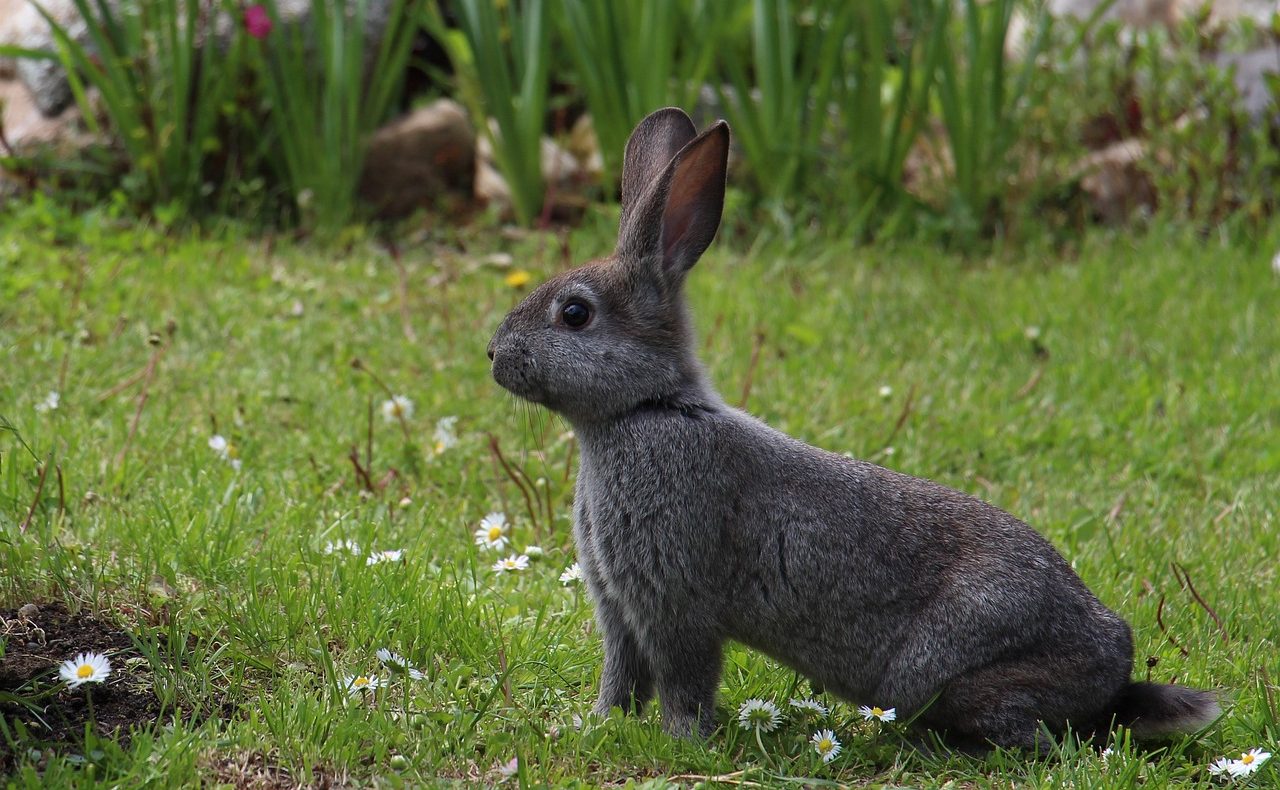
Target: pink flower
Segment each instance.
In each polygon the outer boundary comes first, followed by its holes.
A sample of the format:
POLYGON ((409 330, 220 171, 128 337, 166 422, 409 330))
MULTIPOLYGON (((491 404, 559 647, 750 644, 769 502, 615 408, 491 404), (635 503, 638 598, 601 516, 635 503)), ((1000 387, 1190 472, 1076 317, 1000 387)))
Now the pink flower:
POLYGON ((265 7, 259 3, 246 8, 244 15, 244 22, 247 33, 257 39, 264 39, 271 32, 273 24, 265 7))

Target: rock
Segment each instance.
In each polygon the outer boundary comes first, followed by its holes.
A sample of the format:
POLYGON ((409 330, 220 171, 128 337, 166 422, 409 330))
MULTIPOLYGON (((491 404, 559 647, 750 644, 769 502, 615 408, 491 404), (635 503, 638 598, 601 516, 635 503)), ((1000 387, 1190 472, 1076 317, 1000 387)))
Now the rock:
POLYGON ((16 80, 0 80, 0 103, 3 107, 0 123, 6 141, 20 154, 34 145, 68 141, 73 142, 80 140, 81 134, 79 123, 81 116, 76 108, 68 107, 55 117, 47 117, 38 106, 32 93, 16 80))
MULTIPOLYGON (((73 97, 60 62, 54 59, 17 58, 13 68, 18 77, 31 93, 34 103, 44 115, 51 117, 58 115, 71 104, 73 97)), ((56 42, 50 27, 31 0, 0 0, 6 6, 0 8, 0 45, 10 45, 33 50, 56 51, 56 42)), ((89 39, 88 29, 72 0, 45 0, 42 4, 45 11, 75 40, 83 43, 89 39)))
POLYGON ((475 137, 465 110, 457 103, 448 99, 442 99, 393 121, 376 132, 370 142, 359 187, 361 198, 375 207, 379 216, 389 218, 405 216, 418 208, 429 205, 445 194, 471 195, 477 175, 475 137))
POLYGON ((595 132, 591 114, 585 113, 580 116, 571 129, 567 143, 567 150, 575 157, 587 176, 598 182, 603 175, 604 165, 598 138, 595 132))
POLYGON ((1090 198, 1090 205, 1095 216, 1104 223, 1114 225, 1122 224, 1138 209, 1150 210, 1155 207, 1157 198, 1153 182, 1142 166, 1148 152, 1147 144, 1141 140, 1130 138, 1090 153, 1077 162, 1074 170, 1083 190, 1090 198))
POLYGON ((1242 54, 1221 54, 1216 59, 1217 64, 1222 68, 1231 70, 1242 106, 1255 123, 1280 122, 1280 96, 1272 94, 1269 79, 1280 79, 1280 45, 1242 54))
MULTIPOLYGON (((591 180, 575 156, 545 135, 540 142, 541 172, 548 189, 548 198, 552 200, 552 216, 563 217, 580 211, 585 202, 581 193, 586 182, 591 180)), ((492 144, 487 136, 481 136, 476 147, 475 197, 486 205, 496 207, 505 217, 512 213, 512 199, 510 187, 496 165, 492 144)), ((495 121, 490 118, 489 125, 491 136, 501 136, 495 121)))
POLYGON ((19 617, 28 620, 32 620, 39 615, 39 607, 33 603, 27 603, 18 609, 17 613, 19 617))

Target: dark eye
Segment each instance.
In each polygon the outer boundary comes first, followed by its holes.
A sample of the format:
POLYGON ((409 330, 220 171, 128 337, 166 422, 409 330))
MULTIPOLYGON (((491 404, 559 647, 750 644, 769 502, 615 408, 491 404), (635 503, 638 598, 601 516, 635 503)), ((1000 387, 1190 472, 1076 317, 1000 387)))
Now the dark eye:
POLYGON ((579 301, 570 301, 561 308, 561 317, 565 325, 573 329, 581 328, 587 324, 591 317, 591 310, 587 305, 579 301))

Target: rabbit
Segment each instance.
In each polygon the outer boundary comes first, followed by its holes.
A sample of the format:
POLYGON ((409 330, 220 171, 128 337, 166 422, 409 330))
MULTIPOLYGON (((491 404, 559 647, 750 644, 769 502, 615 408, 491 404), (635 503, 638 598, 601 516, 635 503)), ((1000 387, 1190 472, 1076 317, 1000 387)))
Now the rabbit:
POLYGON ((1221 712, 1214 692, 1132 681, 1133 646, 1129 626, 1095 597, 1051 544, 1020 520, 965 493, 807 445, 730 406, 715 392, 697 356, 682 283, 718 231, 724 199, 730 131, 722 119, 699 134, 683 110, 666 107, 640 121, 625 146, 619 236, 614 254, 559 275, 534 290, 504 318, 487 348, 495 381, 514 395, 557 412, 570 422, 581 446, 572 535, 605 650, 595 713, 638 712, 657 692, 664 729, 675 736, 709 736, 716 727, 715 705, 725 641, 734 640, 794 668, 816 686, 854 703, 891 707, 958 748, 1045 749, 1045 734, 1104 732, 1118 722, 1144 738, 1200 730, 1221 712))

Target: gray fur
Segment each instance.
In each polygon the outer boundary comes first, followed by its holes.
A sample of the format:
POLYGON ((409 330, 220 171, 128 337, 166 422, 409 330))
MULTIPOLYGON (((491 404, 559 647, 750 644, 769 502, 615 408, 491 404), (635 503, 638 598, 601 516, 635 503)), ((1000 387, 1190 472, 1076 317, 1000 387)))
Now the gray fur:
POLYGON ((605 657, 596 711, 637 710, 658 693, 667 731, 682 735, 713 731, 723 643, 731 639, 761 650, 848 701, 896 708, 961 745, 1043 748, 1037 733, 1107 729, 1118 717, 1155 733, 1198 728, 1218 715, 1214 695, 1177 687, 1130 684, 1133 644, 1127 624, 1099 602, 1049 543, 1021 521, 964 493, 806 445, 723 403, 697 360, 681 287, 685 273, 712 240, 723 201, 728 131, 722 121, 692 140, 692 124, 680 110, 665 109, 642 122, 627 145, 621 237, 614 256, 569 271, 536 289, 506 317, 489 346, 495 380, 514 394, 557 411, 571 422, 582 446, 573 527, 578 554, 603 637, 605 657), (591 305, 592 319, 578 330, 566 325, 559 311, 571 299, 591 305))

